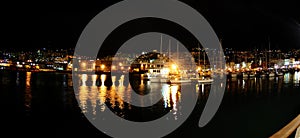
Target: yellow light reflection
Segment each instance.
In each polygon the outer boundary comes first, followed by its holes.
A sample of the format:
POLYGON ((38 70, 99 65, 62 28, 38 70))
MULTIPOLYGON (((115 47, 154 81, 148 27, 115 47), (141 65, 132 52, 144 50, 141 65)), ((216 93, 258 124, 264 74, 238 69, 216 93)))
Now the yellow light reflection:
POLYGON ((124 97, 125 87, 124 86, 120 86, 118 89, 118 93, 115 98, 116 98, 116 102, 117 101, 119 106, 118 107, 119 109, 123 109, 124 107, 124 103, 123 99, 124 97))
POLYGON ((26 85, 24 99, 25 99, 25 103, 24 103, 26 110, 27 111, 31 109, 31 103, 32 97, 31 88, 30 84, 31 86, 31 72, 26 72, 26 85))
POLYGON ((83 113, 86 113, 87 111, 87 106, 88 92, 88 87, 84 85, 80 87, 79 88, 79 98, 78 96, 79 100, 79 104, 81 108, 83 113))
MULTIPOLYGON (((102 112, 105 111, 105 104, 107 93, 107 88, 104 86, 100 86, 98 98, 99 100, 100 111, 102 112)), ((112 90, 113 89, 116 87, 112 86, 112 90)))
POLYGON ((31 72, 26 72, 26 86, 30 86, 31 76, 31 72))
POLYGON ((95 115, 96 115, 96 110, 98 95, 98 91, 97 86, 93 85, 92 87, 91 85, 91 91, 89 93, 89 99, 91 103, 92 109, 92 114, 95 115))

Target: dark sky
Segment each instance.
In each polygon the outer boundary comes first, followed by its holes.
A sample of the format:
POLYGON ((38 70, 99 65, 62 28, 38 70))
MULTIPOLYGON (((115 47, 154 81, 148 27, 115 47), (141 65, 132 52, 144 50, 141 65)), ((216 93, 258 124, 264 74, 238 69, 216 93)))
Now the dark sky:
MULTIPOLYGON (((270 37, 272 48, 300 48, 300 9, 295 2, 283 1, 279 1, 249 0, 245 1, 241 0, 182 0, 199 11, 210 23, 219 37, 222 38, 224 47, 243 48, 253 49, 254 47, 259 48, 266 48, 268 37, 270 37)), ((4 18, 4 33, 8 36, 7 43, 0 47, 15 48, 46 47, 75 47, 77 41, 83 29, 91 19, 105 8, 112 4, 118 2, 113 0, 100 0, 97 2, 85 2, 87 1, 64 3, 57 2, 31 3, 26 2, 20 3, 13 3, 9 4, 9 8, 5 9, 2 13, 4 18)))

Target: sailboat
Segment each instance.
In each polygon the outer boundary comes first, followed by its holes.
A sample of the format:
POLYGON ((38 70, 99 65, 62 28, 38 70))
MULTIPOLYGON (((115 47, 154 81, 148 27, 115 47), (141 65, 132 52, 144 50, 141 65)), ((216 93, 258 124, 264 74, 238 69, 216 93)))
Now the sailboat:
POLYGON ((270 39, 268 36, 268 44, 269 48, 268 53, 266 59, 266 65, 268 70, 266 75, 269 77, 275 77, 276 75, 273 70, 273 68, 269 68, 269 62, 268 58, 270 57, 270 39))
MULTIPOLYGON (((213 79, 209 77, 207 78, 203 76, 200 76, 200 75, 199 71, 196 77, 197 78, 190 78, 191 80, 195 80, 200 83, 209 83, 213 82, 213 79)), ((199 67, 200 65, 200 60, 201 50, 199 44, 198 46, 199 51, 198 62, 199 67)), ((204 55, 204 71, 205 69, 205 53, 204 55)))
MULTIPOLYGON (((169 79, 169 65, 164 63, 164 61, 161 61, 159 58, 156 62, 156 64, 148 70, 148 73, 146 73, 147 78, 148 78, 151 83, 166 83, 170 82, 169 79), (164 65, 162 68, 161 65, 164 65), (160 67, 157 66, 159 65, 160 67)), ((158 54, 162 54, 162 36, 161 34, 160 47, 160 53, 158 54)), ((170 42, 169 40, 169 44, 170 46, 170 42)), ((170 52, 169 55, 170 57, 170 52)))
MULTIPOLYGON (((173 84, 180 83, 190 83, 191 81, 190 77, 189 79, 186 72, 182 71, 178 74, 178 75, 174 77, 170 77, 169 82, 169 83, 173 84)), ((179 61, 179 42, 177 42, 177 50, 176 59, 178 63, 179 61)), ((170 49, 170 46, 169 47, 170 49)))

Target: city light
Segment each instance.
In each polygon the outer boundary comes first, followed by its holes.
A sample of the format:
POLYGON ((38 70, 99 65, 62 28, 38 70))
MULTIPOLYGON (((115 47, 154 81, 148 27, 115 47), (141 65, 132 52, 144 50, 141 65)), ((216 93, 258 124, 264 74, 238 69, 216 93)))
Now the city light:
POLYGON ((105 65, 103 63, 101 66, 102 71, 103 70, 105 69, 105 65))
POLYGON ((114 65, 111 66, 112 70, 116 70, 116 66, 114 65))
POLYGON ((86 63, 84 62, 82 62, 81 65, 82 67, 86 67, 86 63))
POLYGON ((172 64, 172 69, 175 70, 177 69, 177 65, 176 64, 172 64))

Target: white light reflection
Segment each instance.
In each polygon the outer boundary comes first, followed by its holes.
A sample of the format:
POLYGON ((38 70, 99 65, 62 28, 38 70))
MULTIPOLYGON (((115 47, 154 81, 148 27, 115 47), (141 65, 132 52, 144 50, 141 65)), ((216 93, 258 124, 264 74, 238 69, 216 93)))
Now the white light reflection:
POLYGON ((100 78, 101 78, 101 86, 104 86, 105 78, 106 80, 106 75, 104 74, 102 74, 100 78))
POLYGON ((86 82, 88 78, 87 75, 88 74, 82 74, 81 78, 82 82, 82 86, 86 86, 86 82))
POLYGON ((299 86, 300 80, 300 73, 299 72, 295 72, 293 80, 295 84, 295 86, 299 86))
POLYGON ((290 78, 290 74, 288 73, 284 75, 284 83, 289 83, 290 78))
POLYGON ((164 103, 164 107, 166 108, 171 106, 170 103, 170 92, 169 85, 164 84, 163 86, 162 84, 162 92, 164 103))
POLYGON ((95 74, 93 74, 92 77, 92 86, 96 86, 97 75, 95 74))
POLYGON ((204 83, 202 83, 201 86, 201 91, 203 95, 204 92, 204 83))
POLYGON ((176 115, 177 109, 177 105, 176 107, 177 103, 177 97, 176 97, 178 90, 178 85, 174 85, 172 86, 171 87, 171 96, 173 104, 174 115, 175 113, 176 115))
POLYGON ((112 76, 112 86, 115 86, 116 76, 112 76))
POLYGON ((119 80, 119 86, 123 86, 124 84, 123 85, 124 81, 124 75, 121 75, 120 79, 119 80))

